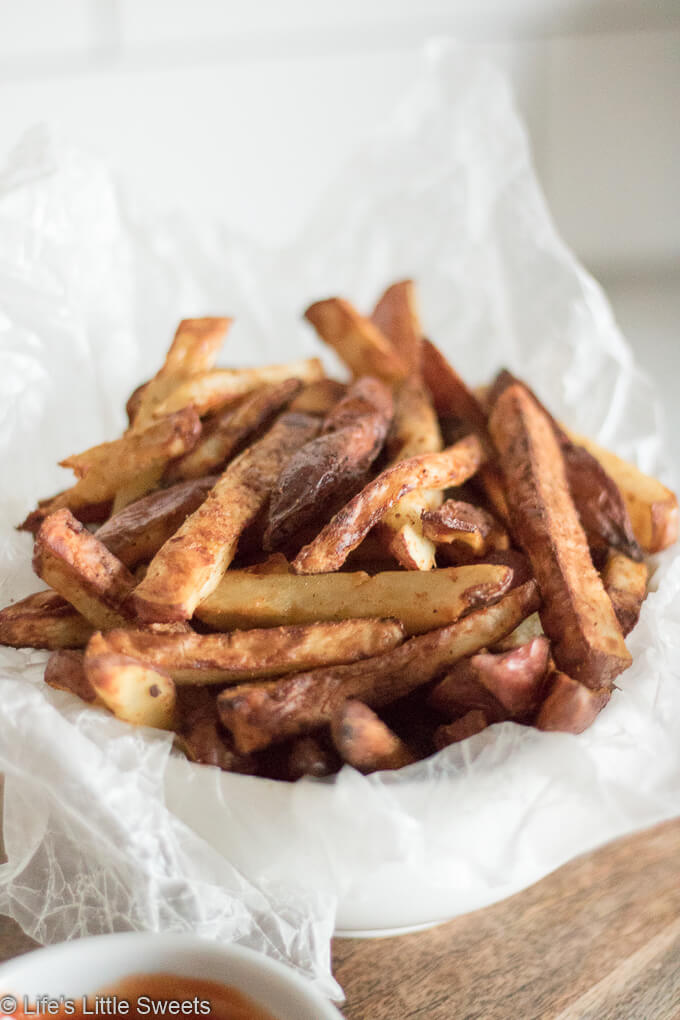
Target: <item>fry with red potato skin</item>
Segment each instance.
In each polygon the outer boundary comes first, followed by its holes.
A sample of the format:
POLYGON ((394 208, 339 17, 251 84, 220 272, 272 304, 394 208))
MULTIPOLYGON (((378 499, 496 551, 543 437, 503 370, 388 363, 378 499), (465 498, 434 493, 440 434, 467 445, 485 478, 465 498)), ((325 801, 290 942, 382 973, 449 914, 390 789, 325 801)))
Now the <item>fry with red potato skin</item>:
POLYGON ((555 670, 548 679, 548 693, 534 720, 533 725, 540 730, 568 732, 578 734, 587 729, 610 699, 611 689, 607 687, 592 689, 561 672, 555 670))
POLYGON ((473 710, 449 724, 438 726, 434 734, 434 745, 437 750, 441 750, 450 745, 464 740, 481 732, 489 726, 490 722, 482 710, 473 710))
POLYGON ((228 571, 214 592, 196 610, 196 617, 215 630, 300 624, 356 618, 399 618, 408 634, 418 634, 453 622, 467 612, 500 598, 514 581, 512 570, 502 565, 485 565, 437 569, 424 575, 419 572, 387 571, 371 576, 361 571, 314 575, 294 575, 284 572, 275 574, 258 572, 256 568, 228 571))
POLYGON ((438 681, 428 695, 428 703, 430 707, 451 720, 456 720, 471 710, 483 712, 489 724, 509 719, 509 714, 507 710, 481 681, 477 670, 471 665, 468 658, 459 662, 442 680, 438 681))
POLYGON ((325 417, 344 396, 347 388, 345 384, 331 378, 322 378, 316 382, 306 385, 302 390, 291 402, 288 410, 325 417))
POLYGON ((342 759, 362 773, 367 774, 378 771, 399 769, 417 760, 410 748, 363 702, 353 699, 348 699, 334 711, 331 723, 331 733, 335 747, 342 759))
POLYGON ((98 696, 85 674, 83 652, 70 650, 59 650, 52 653, 46 665, 44 677, 46 683, 53 688, 66 691, 75 695, 85 702, 94 703, 98 702, 98 696))
POLYGON ((53 590, 36 593, 4 608, 0 613, 0 645, 49 649, 67 649, 84 647, 94 628, 73 606, 53 590))
POLYGON ((379 299, 371 316, 371 321, 390 342, 407 367, 410 377, 419 376, 421 368, 421 351, 423 335, 418 313, 415 288, 412 280, 404 280, 391 285, 379 299))
POLYGON ((613 608, 624 636, 631 632, 638 621, 642 604, 647 593, 648 568, 644 562, 636 562, 622 553, 611 552, 602 574, 602 578, 605 589, 612 603, 613 608))
POLYGON ((220 476, 214 475, 179 483, 169 488, 153 492, 129 505, 111 517, 96 533, 96 537, 122 562, 131 569, 141 561, 151 559, 184 522, 204 501, 220 476))
POLYGON ((305 311, 305 317, 315 329, 321 340, 331 346, 350 369, 355 377, 372 375, 391 383, 407 377, 410 369, 388 340, 369 318, 362 317, 349 302, 340 298, 330 298, 313 304, 305 311))
POLYGON ((549 419, 522 385, 512 385, 503 392, 496 402, 490 418, 490 430, 503 467, 514 535, 529 557, 542 594, 541 623, 553 646, 556 665, 593 689, 609 685, 632 661, 610 602, 592 562, 586 538, 571 497, 560 447, 549 419))
POLYGON ((355 698, 375 708, 393 702, 433 679, 459 660, 498 640, 517 626, 521 619, 538 607, 537 585, 533 581, 512 591, 496 604, 473 612, 458 622, 411 639, 392 651, 358 663, 299 674, 279 680, 226 689, 218 697, 218 709, 222 723, 232 733, 237 750, 249 752, 316 729, 330 722, 335 711, 347 698, 355 698))
MULTIPOLYGON (((39 500, 36 508, 29 513, 22 523, 16 526, 16 530, 23 531, 36 535, 44 519, 53 511, 52 509, 69 490, 65 490, 53 496, 39 500)), ((102 502, 94 503, 85 503, 79 506, 70 508, 75 517, 83 524, 98 524, 107 520, 111 514, 113 500, 109 499, 102 502)))
POLYGON ((363 485, 368 470, 381 450, 392 417, 393 403, 390 389, 378 379, 363 377, 349 387, 343 398, 331 410, 325 420, 322 434, 309 442, 296 452, 282 471, 272 493, 267 526, 264 537, 264 548, 272 549, 291 540, 313 521, 324 520, 363 485))
POLYGON ((157 405, 154 411, 154 418, 161 418, 188 407, 193 407, 200 416, 220 409, 262 386, 281 383, 292 378, 308 383, 319 381, 325 376, 322 365, 318 358, 310 358, 279 364, 269 365, 246 369, 216 369, 194 375, 176 385, 166 398, 157 405))
POLYGON ((123 629, 109 631, 103 638, 108 651, 129 656, 168 673, 177 684, 234 684, 246 679, 279 676, 284 674, 355 661, 381 654, 395 647, 403 641, 404 629, 397 620, 346 619, 341 622, 325 623, 204 635, 191 632, 157 632, 123 629))
POLYGON ((35 573, 69 602, 93 627, 106 630, 116 627, 124 627, 134 615, 129 602, 129 596, 134 587, 134 579, 125 566, 65 508, 50 515, 43 523, 37 535, 34 548, 33 565, 35 573))
POLYGON ((84 660, 86 677, 103 705, 118 718, 131 724, 169 730, 175 727, 175 685, 167 674, 152 669, 134 659, 125 656, 107 653, 101 643, 101 634, 95 634, 89 641, 84 660))
POLYGON ((232 461, 202 504, 161 548, 150 564, 146 576, 134 593, 132 601, 139 618, 146 622, 187 620, 192 616, 196 606, 212 592, 234 557, 240 535, 265 505, 281 471, 295 451, 316 434, 320 423, 310 416, 287 413, 278 420, 264 437, 232 461))
POLYGON ((471 435, 444 451, 421 455, 401 462, 387 469, 360 491, 322 530, 313 541, 299 552, 292 564, 294 572, 302 574, 322 573, 338 570, 352 550, 357 547, 376 523, 383 518, 386 512, 406 494, 415 489, 440 489, 461 484, 474 474, 484 459, 484 454, 477 436, 471 435))
POLYGON ((226 409, 209 422, 204 422, 202 435, 195 447, 187 454, 172 462, 165 474, 166 480, 173 481, 199 478, 221 469, 243 447, 244 443, 286 407, 303 385, 296 379, 289 379, 281 383, 263 387, 246 396, 238 406, 226 409))
POLYGON ((509 548, 509 539, 507 533, 494 517, 482 508, 459 500, 447 500, 442 506, 434 510, 424 511, 422 517, 423 533, 434 543, 453 547, 454 556, 457 547, 461 546, 474 555, 481 557, 494 550, 509 548))

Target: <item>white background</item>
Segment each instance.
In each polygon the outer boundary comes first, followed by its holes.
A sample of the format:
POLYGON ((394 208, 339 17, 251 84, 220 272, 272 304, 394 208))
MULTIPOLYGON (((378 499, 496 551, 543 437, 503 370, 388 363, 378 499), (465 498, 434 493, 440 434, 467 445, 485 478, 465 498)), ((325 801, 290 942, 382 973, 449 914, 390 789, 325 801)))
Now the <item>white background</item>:
POLYGON ((457 35, 479 48, 508 72, 528 127, 538 174, 561 233, 608 290, 623 330, 635 347, 637 359, 658 381, 667 408, 674 460, 680 462, 680 186, 680 2, 674 0, 272 0, 11 0, 0 0, 0 151, 4 155, 27 127, 42 120, 60 125, 67 137, 99 153, 163 204, 212 212, 266 241, 284 242, 311 210, 335 172, 410 87, 417 72, 419 47, 435 35, 457 35))

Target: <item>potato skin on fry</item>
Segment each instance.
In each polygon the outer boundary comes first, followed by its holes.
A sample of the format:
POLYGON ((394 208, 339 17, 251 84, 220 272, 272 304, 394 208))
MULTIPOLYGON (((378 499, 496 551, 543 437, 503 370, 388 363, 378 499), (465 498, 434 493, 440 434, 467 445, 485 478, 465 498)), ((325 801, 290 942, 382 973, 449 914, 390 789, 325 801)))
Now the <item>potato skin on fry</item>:
POLYGON ((579 734, 589 727, 612 696, 610 688, 590 689, 562 672, 554 671, 548 679, 548 693, 533 723, 536 728, 542 730, 567 732, 579 734))
POLYGON ((423 532, 433 542, 453 547, 455 552, 456 547, 461 546, 475 556, 482 556, 494 549, 508 549, 509 540, 504 528, 484 509, 461 500, 448 500, 437 509, 424 511, 422 516, 423 532))
POLYGON ((72 605, 53 590, 36 593, 0 610, 0 644, 17 648, 26 647, 49 649, 83 648, 92 633, 93 627, 72 605))
POLYGON ((491 724, 482 710, 475 709, 470 711, 462 717, 450 723, 437 727, 434 734, 434 745, 437 750, 441 750, 454 743, 460 742, 483 731, 491 724))
POLYGON ((84 668, 84 656, 82 652, 70 650, 59 650, 53 652, 47 663, 44 676, 45 682, 50 686, 56 689, 68 691, 87 703, 95 703, 99 700, 97 694, 86 676, 84 668))
POLYGON ((408 366, 386 338, 370 319, 362 317, 349 302, 340 298, 330 298, 313 303, 305 312, 305 317, 316 330, 321 339, 334 349, 339 356, 348 366, 355 377, 367 375, 376 376, 390 383, 406 377, 409 372, 408 366))
POLYGON ((349 699, 336 709, 331 720, 331 732, 334 744, 341 758, 362 773, 367 774, 382 770, 396 770, 412 763, 417 759, 406 744, 366 705, 359 700, 349 699))
POLYGON ((644 562, 638 563, 621 553, 611 552, 602 574, 602 578, 605 589, 612 603, 613 608, 624 636, 631 632, 638 622, 642 604, 647 593, 648 568, 644 562))
POLYGON ((490 418, 490 429, 504 472, 514 534, 529 557, 542 594, 541 622, 553 645, 553 655, 558 666, 593 689, 605 686, 632 663, 609 599, 593 566, 585 535, 570 495, 562 455, 550 421, 522 385, 511 385, 498 398, 490 418))
POLYGON ((421 351, 423 336, 418 314, 415 287, 412 280, 404 280, 393 284, 387 288, 378 301, 371 316, 371 321, 389 341, 405 364, 411 377, 420 375, 421 361, 421 351))

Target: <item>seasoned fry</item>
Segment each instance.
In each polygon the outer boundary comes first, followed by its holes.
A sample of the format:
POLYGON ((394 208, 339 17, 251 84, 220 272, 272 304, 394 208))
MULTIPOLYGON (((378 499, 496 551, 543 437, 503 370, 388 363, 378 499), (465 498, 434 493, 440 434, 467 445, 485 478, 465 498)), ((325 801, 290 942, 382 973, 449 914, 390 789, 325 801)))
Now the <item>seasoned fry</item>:
POLYGON ((360 315, 348 301, 338 298, 331 298, 314 303, 306 310, 305 317, 316 330, 320 338, 335 350, 338 355, 348 366, 355 377, 367 375, 375 376, 391 383, 404 378, 409 374, 409 367, 392 345, 371 320, 360 315))
POLYGON ((264 548, 272 549, 292 539, 312 522, 326 519, 362 487, 368 470, 381 450, 392 416, 393 404, 390 389, 376 378, 363 377, 349 387, 343 399, 336 404, 324 421, 323 434, 311 440, 295 453, 281 473, 271 496, 268 523, 264 537, 264 548))
POLYGON ((404 280, 389 286, 377 303, 371 317, 373 323, 390 342, 406 366, 411 377, 419 376, 421 368, 421 350, 423 338, 422 329, 419 318, 414 283, 410 280, 404 280))
POLYGON ((529 557, 543 596, 541 623, 552 642, 555 661, 560 669, 569 670, 574 677, 592 688, 607 686, 631 661, 609 599, 592 564, 587 542, 570 495, 560 447, 549 420, 523 386, 511 385, 498 398, 490 418, 490 430, 503 466, 514 534, 529 557))
POLYGON ((399 769, 414 762, 416 757, 409 747, 366 705, 359 700, 349 699, 336 709, 331 720, 331 732, 334 744, 341 758, 362 773, 367 774, 378 771, 399 769))
POLYGON ((307 385, 302 390, 291 402, 288 410, 325 417, 329 413, 338 401, 342 399, 345 394, 347 387, 338 381, 330 378, 322 378, 316 382, 307 385))
POLYGON ((642 604, 646 596, 648 575, 648 568, 644 562, 636 562, 622 553, 611 552, 602 574, 603 584, 611 602, 624 637, 634 628, 638 621, 642 604))
POLYGON ((607 703, 611 695, 611 689, 607 687, 592 689, 561 672, 555 670, 548 679, 548 693, 532 725, 541 730, 558 731, 580 734, 590 726, 598 714, 607 703))
POLYGON ((460 742, 486 729, 491 723, 482 710, 472 710, 450 724, 445 724, 436 728, 434 735, 434 744, 436 749, 440 750, 454 743, 460 742))
POLYGON ((227 689, 218 696, 218 708, 223 725, 232 733, 237 749, 248 752, 318 728, 330 722, 335 711, 346 699, 355 698, 375 708, 403 697, 436 677, 459 660, 499 640, 517 626, 519 621, 538 607, 538 594, 535 582, 529 583, 512 591, 496 604, 473 612, 458 622, 411 639, 392 651, 359 663, 297 674, 279 681, 272 681, 227 689))
POLYGON ((104 645, 100 641, 101 635, 95 634, 90 640, 85 655, 85 672, 87 679, 101 701, 117 718, 135 725, 149 726, 160 729, 173 729, 175 725, 175 685, 168 675, 152 669, 129 657, 106 653, 104 645))
POLYGON ((185 522, 174 536, 165 543, 153 559, 145 577, 134 593, 133 604, 140 618, 146 622, 184 620, 191 618, 197 605, 211 593, 234 557, 239 537, 264 506, 283 467, 297 449, 317 433, 318 421, 310 416, 287 413, 281 417, 261 440, 249 448, 230 464, 205 501, 185 522))
POLYGON ((459 546, 466 551, 480 557, 494 550, 509 548, 509 538, 504 528, 484 509, 460 500, 447 500, 439 509, 424 511, 422 516, 423 532, 431 541, 451 547, 454 555, 459 546))
POLYGON ((512 571, 506 567, 485 564, 436 570, 424 576, 417 572, 387 571, 371 576, 362 571, 319 575, 263 574, 235 570, 227 572, 216 590, 197 608, 196 617, 216 630, 298 624, 354 618, 399 617, 408 634, 418 634, 453 622, 466 612, 499 598, 508 590, 512 580, 512 571))
POLYGON ((0 644, 18 648, 27 647, 51 649, 83 648, 94 628, 72 605, 55 592, 50 590, 36 593, 0 611, 0 644))
POLYGON ((130 568, 145 560, 151 559, 184 522, 204 501, 218 480, 218 476, 213 475, 180 483, 169 488, 152 493, 131 504, 110 518, 96 533, 96 537, 122 562, 130 568))
POLYGON ((386 652, 403 642, 404 628, 395 620, 347 619, 339 622, 204 635, 191 632, 155 632, 124 629, 109 631, 103 639, 107 651, 135 658, 170 675, 177 684, 233 684, 247 679, 277 676, 325 666, 356 661, 386 652))
POLYGON ((310 384, 324 377, 323 368, 318 358, 311 358, 248 369, 219 369, 197 374, 177 385, 166 398, 157 405, 154 412, 154 418, 161 418, 188 407, 193 407, 200 416, 224 407, 239 398, 265 385, 278 384, 293 378, 310 384))
POLYGON ((241 450, 246 441, 284 409, 303 385, 298 379, 288 379, 281 383, 265 386, 249 395, 234 409, 229 408, 219 414, 209 423, 204 423, 202 435, 196 446, 188 453, 172 463, 164 475, 168 481, 199 478, 217 470, 221 470, 228 460, 241 450))
POLYGON ((134 587, 134 579, 125 566, 65 508, 50 515, 43 523, 38 533, 34 548, 33 567, 37 575, 68 601, 94 627, 106 630, 116 627, 123 627, 133 616, 129 596, 134 587))
POLYGON ((410 458, 389 468, 362 489, 324 528, 311 543, 303 548, 293 562, 292 567, 298 573, 311 574, 337 570, 352 551, 391 507, 413 489, 440 489, 461 484, 473 475, 483 460, 482 446, 476 436, 471 435, 446 450, 410 458))
POLYGON ((85 674, 83 652, 70 650, 57 650, 52 653, 47 663, 44 678, 46 683, 53 688, 67 691, 89 703, 95 703, 99 700, 97 694, 85 674))

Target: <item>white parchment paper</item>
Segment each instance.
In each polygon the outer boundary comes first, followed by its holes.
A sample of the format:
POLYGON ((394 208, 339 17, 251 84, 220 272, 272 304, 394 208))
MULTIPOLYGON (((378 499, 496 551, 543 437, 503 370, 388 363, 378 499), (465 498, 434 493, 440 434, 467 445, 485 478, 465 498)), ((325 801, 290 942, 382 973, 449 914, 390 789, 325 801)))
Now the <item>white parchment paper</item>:
MULTIPOLYGON (((222 362, 239 365, 321 352, 299 314, 310 300, 340 292, 367 308, 386 284, 407 274, 418 281, 424 326, 471 384, 488 380, 502 364, 527 378, 557 416, 666 478, 657 405, 648 382, 638 374, 599 286, 581 269, 555 233, 532 170, 528 148, 505 84, 495 71, 455 47, 433 46, 424 55, 422 85, 344 170, 302 236, 284 251, 262 252, 223 225, 170 216, 126 195, 104 165, 36 128, 25 137, 0 173, 0 458, 4 495, 0 512, 2 605, 40 587, 30 570, 31 538, 12 529, 39 498, 69 484, 56 460, 121 432, 125 399, 133 387, 155 370, 181 315, 236 315, 222 362)), ((0 648, 0 768, 6 775, 4 832, 8 861, 0 867, 0 907, 41 942, 125 929, 192 930, 211 938, 238 941, 290 962, 330 995, 339 993, 328 968, 332 927, 368 930, 422 923, 483 906, 531 883, 579 852, 680 811, 680 557, 672 552, 660 556, 639 625, 628 640, 635 662, 597 723, 584 735, 547 734, 504 723, 397 774, 362 777, 347 768, 331 782, 302 781, 292 786, 222 773, 172 757, 167 735, 133 729, 41 683, 46 654, 0 648)))

